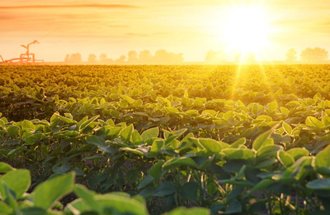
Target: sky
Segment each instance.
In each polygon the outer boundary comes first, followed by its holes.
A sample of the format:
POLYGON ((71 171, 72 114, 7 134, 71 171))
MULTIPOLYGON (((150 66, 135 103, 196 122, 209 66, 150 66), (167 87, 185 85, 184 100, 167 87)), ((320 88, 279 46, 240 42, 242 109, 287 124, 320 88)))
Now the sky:
MULTIPOLYGON (((164 49, 177 53, 183 53, 186 61, 199 61, 203 60, 208 50, 222 51, 228 53, 232 51, 227 45, 245 36, 236 37, 229 33, 230 42, 225 39, 228 29, 224 28, 230 8, 254 7, 263 9, 264 15, 255 19, 267 19, 267 44, 258 52, 262 58, 268 60, 285 58, 285 51, 292 47, 299 51, 308 47, 322 47, 330 50, 330 0, 292 0, 288 1, 280 0, 250 1, 206 0, 123 0, 119 1, 103 0, 87 0, 83 1, 71 0, 38 0, 0 0, 0 54, 6 59, 16 57, 25 50, 19 46, 37 40, 41 43, 31 46, 31 51, 35 52, 38 59, 43 59, 47 61, 62 61, 67 53, 80 52, 85 58, 92 53, 98 55, 105 53, 110 57, 115 58, 132 50, 140 51, 147 49, 153 52, 159 49, 164 49)), ((234 31, 235 33, 244 35, 247 31, 234 31)), ((240 17, 238 22, 242 22, 245 17, 240 17)), ((237 23, 236 19, 228 23, 237 23)))

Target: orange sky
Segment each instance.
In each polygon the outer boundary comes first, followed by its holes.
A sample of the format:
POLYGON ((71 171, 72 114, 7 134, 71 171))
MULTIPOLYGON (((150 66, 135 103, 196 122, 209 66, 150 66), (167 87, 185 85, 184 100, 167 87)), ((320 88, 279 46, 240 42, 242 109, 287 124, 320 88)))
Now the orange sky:
POLYGON ((40 44, 33 46, 32 50, 37 53, 38 57, 50 61, 63 60, 66 53, 80 52, 86 58, 89 53, 98 54, 105 53, 114 58, 131 50, 138 50, 148 49, 152 51, 163 48, 173 52, 180 52, 184 54, 186 61, 202 61, 207 50, 224 50, 221 32, 216 34, 217 28, 221 28, 222 15, 228 6, 247 4, 262 5, 266 8, 272 31, 269 37, 270 43, 264 51, 264 59, 283 59, 287 48, 295 48, 299 50, 304 48, 317 46, 327 48, 330 52, 330 1, 320 0, 293 0, 289 1, 279 0, 256 1, 194 0, 168 0, 164 1, 140 0, 104 1, 106 0, 82 1, 47 0, 43 1, 29 0, 30 1, 19 0, 6 1, 1 0, 0 9, 0 54, 5 58, 17 57, 24 50, 18 46, 35 39, 39 40, 40 44))

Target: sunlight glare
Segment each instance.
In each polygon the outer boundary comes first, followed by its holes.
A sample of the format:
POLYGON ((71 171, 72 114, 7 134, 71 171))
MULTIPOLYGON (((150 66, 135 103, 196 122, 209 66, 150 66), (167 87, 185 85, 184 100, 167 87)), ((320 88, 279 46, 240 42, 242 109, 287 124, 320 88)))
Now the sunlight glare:
POLYGON ((268 35, 270 31, 270 27, 266 11, 263 7, 259 6, 234 6, 236 7, 231 7, 226 10, 222 32, 222 36, 225 44, 229 50, 237 52, 243 55, 249 53, 253 53, 257 55, 267 46, 268 42, 268 35))

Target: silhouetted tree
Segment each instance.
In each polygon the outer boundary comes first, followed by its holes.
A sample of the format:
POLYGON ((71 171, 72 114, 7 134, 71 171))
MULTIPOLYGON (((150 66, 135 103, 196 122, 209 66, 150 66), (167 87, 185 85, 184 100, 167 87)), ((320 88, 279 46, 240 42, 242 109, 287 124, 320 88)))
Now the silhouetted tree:
POLYGON ((144 50, 140 52, 139 57, 139 63, 142 64, 150 64, 152 63, 153 57, 149 50, 144 50))
POLYGON ((226 58, 226 57, 225 53, 221 51, 218 52, 216 51, 211 50, 207 52, 205 58, 205 63, 214 64, 219 64, 223 63, 227 61, 226 58))
POLYGON ((297 53, 295 49, 292 48, 288 50, 286 54, 286 61, 289 63, 293 63, 297 62, 297 53))
POLYGON ((138 64, 138 59, 139 61, 138 57, 138 53, 135 51, 129 51, 128 54, 128 62, 126 63, 131 64, 138 64))
POLYGON ((327 50, 326 50, 322 48, 305 48, 301 53, 301 60, 306 63, 324 63, 328 58, 328 54, 327 50))
POLYGON ((119 65, 124 64, 126 63, 126 56, 125 55, 121 55, 115 62, 117 64, 121 64, 119 65))
POLYGON ((67 55, 66 54, 65 61, 68 64, 81 64, 82 62, 82 58, 80 53, 73 53, 75 54, 67 55))
POLYGON ((90 54, 88 58, 88 64, 96 64, 97 62, 97 58, 95 54, 90 54))

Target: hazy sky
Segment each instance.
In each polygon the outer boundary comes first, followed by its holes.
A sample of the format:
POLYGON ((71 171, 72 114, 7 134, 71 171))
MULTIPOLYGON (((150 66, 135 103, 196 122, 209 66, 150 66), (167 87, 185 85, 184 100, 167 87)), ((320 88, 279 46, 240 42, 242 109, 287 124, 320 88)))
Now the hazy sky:
POLYGON ((173 52, 180 52, 184 54, 186 60, 191 61, 203 60, 206 52, 211 49, 216 50, 224 50, 223 32, 221 30, 224 24, 224 19, 223 15, 229 6, 234 7, 242 5, 261 5, 265 9, 271 30, 268 36, 269 44, 263 49, 264 59, 282 59, 287 48, 295 48, 299 51, 304 48, 317 46, 327 48, 330 52, 330 0, 292 0, 288 1, 280 0, 250 1, 206 0, 123 0, 119 1, 91 0, 80 1, 48 0, 41 1, 31 0, 0 0, 0 54, 5 58, 17 57, 23 50, 20 45, 36 39, 41 43, 30 48, 36 53, 38 58, 42 58, 48 61, 63 60, 66 53, 80 52, 86 58, 89 53, 99 54, 105 53, 114 58, 131 50, 141 50, 148 49, 152 51, 163 48, 173 52))

